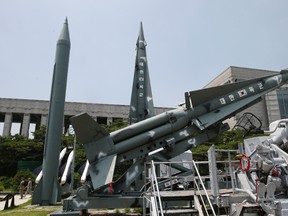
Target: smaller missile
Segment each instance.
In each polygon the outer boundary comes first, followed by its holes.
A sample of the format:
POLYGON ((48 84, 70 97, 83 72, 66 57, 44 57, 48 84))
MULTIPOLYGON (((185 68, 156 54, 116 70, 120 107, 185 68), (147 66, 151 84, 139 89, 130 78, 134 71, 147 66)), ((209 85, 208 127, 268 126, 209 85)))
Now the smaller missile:
POLYGON ((81 177, 80 181, 82 184, 85 183, 88 173, 89 163, 89 161, 87 160, 85 165, 84 170, 81 177))
POLYGON ((65 168, 63 174, 61 178, 61 185, 64 185, 66 183, 68 174, 69 174, 69 172, 71 169, 71 167, 73 159, 74 150, 72 151, 71 151, 68 157, 65 168))
MULTIPOLYGON (((60 153, 59 158, 59 165, 60 165, 63 158, 66 153, 67 149, 67 147, 65 147, 65 149, 64 147, 60 153)), ((40 181, 43 175, 43 171, 41 169, 41 172, 40 172, 35 180, 35 182, 37 185, 40 181)))
POLYGON ((89 170, 94 190, 111 182, 113 177, 114 168, 116 164, 132 159, 142 159, 148 156, 149 153, 158 149, 163 149, 158 156, 166 159, 170 159, 178 155, 208 139, 210 134, 216 134, 218 128, 214 125, 219 125, 227 118, 259 101, 263 95, 278 88, 287 82, 288 78, 288 71, 282 71, 277 75, 269 76, 227 85, 214 87, 195 91, 185 92, 185 98, 186 106, 175 109, 150 118, 134 124, 110 134, 106 131, 86 113, 75 116, 70 119, 76 134, 78 141, 84 145, 87 158, 90 164, 89 170))

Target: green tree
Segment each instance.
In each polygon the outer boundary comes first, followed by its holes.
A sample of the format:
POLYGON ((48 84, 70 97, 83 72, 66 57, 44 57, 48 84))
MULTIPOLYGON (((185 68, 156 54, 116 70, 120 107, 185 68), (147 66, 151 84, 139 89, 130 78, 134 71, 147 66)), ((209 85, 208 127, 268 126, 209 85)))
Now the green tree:
POLYGON ((263 134, 255 134, 251 135, 248 137, 244 137, 246 132, 245 130, 241 129, 236 129, 232 130, 226 131, 218 136, 214 139, 212 139, 199 145, 195 148, 192 148, 191 150, 193 154, 193 159, 195 160, 204 161, 208 159, 208 154, 207 152, 211 145, 215 145, 215 148, 220 149, 225 149, 230 150, 237 149, 239 143, 243 143, 244 139, 246 138, 258 136, 263 136, 263 134))
MULTIPOLYGON (((230 150, 237 149, 238 147, 238 143, 242 143, 244 138, 245 131, 242 129, 234 129, 236 130, 232 130, 226 131, 215 138, 203 143, 202 143, 195 148, 192 148, 191 150, 193 154, 193 160, 198 161, 207 161, 208 159, 208 149, 213 145, 214 145, 216 149, 225 149, 230 150)), ((200 163, 199 168, 200 175, 207 175, 209 172, 208 164, 201 164, 200 163)), ((222 160, 227 160, 226 155, 227 157, 227 154, 223 154, 219 153, 221 154, 217 154, 217 159, 222 160)), ((231 157, 235 156, 232 153, 231 157)))
POLYGON ((116 119, 116 120, 111 123, 112 124, 106 125, 102 125, 102 127, 104 127, 106 131, 111 132, 112 132, 125 127, 128 126, 128 122, 123 120, 124 119, 116 119))
POLYGON ((47 128, 46 125, 41 125, 37 131, 36 129, 34 133, 33 131, 32 133, 34 137, 34 140, 40 142, 44 143, 43 144, 45 143, 46 131, 47 128))

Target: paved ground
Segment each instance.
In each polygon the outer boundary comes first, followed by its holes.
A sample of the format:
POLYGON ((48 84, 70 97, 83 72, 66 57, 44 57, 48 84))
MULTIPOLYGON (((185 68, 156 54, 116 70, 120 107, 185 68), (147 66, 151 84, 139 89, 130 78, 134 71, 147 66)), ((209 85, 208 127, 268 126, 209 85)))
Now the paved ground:
MULTIPOLYGON (((28 195, 22 199, 20 199, 20 195, 18 194, 17 193, 14 197, 14 202, 15 206, 21 205, 22 204, 26 202, 31 199, 31 195, 28 195)), ((0 211, 4 209, 5 203, 5 201, 1 201, 0 204, 0 211)), ((10 207, 12 199, 10 199, 9 202, 9 207, 10 207)), ((0 199, 3 198, 2 194, 0 198, 0 199)))

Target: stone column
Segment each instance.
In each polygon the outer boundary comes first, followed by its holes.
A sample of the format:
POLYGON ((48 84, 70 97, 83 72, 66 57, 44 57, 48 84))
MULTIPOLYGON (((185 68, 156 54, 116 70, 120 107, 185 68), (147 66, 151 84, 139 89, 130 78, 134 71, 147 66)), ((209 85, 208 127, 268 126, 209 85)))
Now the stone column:
POLYGON ((11 134, 11 130, 12 124, 13 114, 11 113, 5 113, 5 118, 3 132, 3 136, 9 136, 11 134))
POLYGON ((41 117, 41 121, 40 125, 47 125, 47 119, 48 115, 46 114, 42 114, 41 117))
POLYGON ((21 135, 22 135, 28 138, 29 136, 30 119, 30 114, 28 113, 24 113, 24 115, 21 128, 21 135))
POLYGON ((113 118, 112 117, 108 117, 107 120, 107 125, 111 125, 113 121, 113 118))

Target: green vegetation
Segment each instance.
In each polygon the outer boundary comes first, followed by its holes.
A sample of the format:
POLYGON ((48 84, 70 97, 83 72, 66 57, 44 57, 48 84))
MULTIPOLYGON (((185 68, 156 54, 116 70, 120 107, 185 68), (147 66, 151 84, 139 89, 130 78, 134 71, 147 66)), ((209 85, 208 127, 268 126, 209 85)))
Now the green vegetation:
MULTIPOLYGON (((34 181, 36 177, 32 172, 34 168, 30 167, 20 167, 19 164, 27 164, 32 161, 37 161, 42 165, 43 156, 44 142, 45 140, 46 126, 42 126, 34 132, 34 139, 28 139, 18 134, 13 136, 3 137, 0 136, 0 191, 18 191, 18 189, 21 177, 28 179, 29 176, 34 181)), ((191 149, 193 153, 193 159, 196 161, 203 160, 207 160, 207 151, 213 143, 217 149, 238 149, 238 144, 243 142, 245 131, 240 129, 235 130, 227 131, 217 137, 217 138, 204 143, 195 148, 191 149)), ((86 162, 86 158, 84 149, 82 145, 76 144, 75 169, 77 171, 86 162)), ((109 125, 102 125, 109 133, 125 127, 129 124, 119 118, 109 125)), ((114 180, 120 177, 133 162, 129 161, 116 166, 115 171, 114 180)), ((73 147, 75 137, 72 135, 63 135, 62 138, 61 148, 68 147, 73 147)), ((81 176, 76 172, 75 171, 74 182, 76 188, 81 176)), ((257 134, 253 136, 260 136, 257 134)))
MULTIPOLYGON (((4 137, 0 136, 0 191, 18 191, 18 189, 21 177, 24 177, 24 179, 28 179, 30 177, 34 181, 36 177, 32 172, 39 164, 41 165, 43 160, 43 154, 46 131, 46 126, 42 126, 33 133, 34 137, 33 139, 28 139, 18 134, 11 136, 4 137), (35 163, 37 166, 31 166, 35 163)), ((76 144, 75 167, 76 172, 86 161, 86 157, 84 149, 82 145, 76 144)), ((125 127, 129 124, 121 119, 118 119, 109 125, 101 125, 109 132, 111 132, 121 128, 125 127)), ((63 135, 61 139, 61 148, 68 147, 72 148, 74 143, 74 135, 63 135)), ((76 187, 79 182, 80 178, 79 174, 75 172, 74 181, 76 187)), ((126 168, 121 167, 119 172, 126 168)))
POLYGON ((242 129, 233 129, 235 130, 230 130, 223 133, 216 138, 197 146, 196 148, 192 148, 191 150, 193 154, 193 159, 196 161, 204 161, 208 159, 208 154, 207 152, 209 148, 213 145, 214 145, 216 149, 219 149, 234 150, 238 149, 238 144, 244 143, 243 142, 243 140, 247 138, 258 136, 263 136, 263 134, 255 134, 251 135, 248 137, 244 137, 244 136, 246 132, 242 129))
POLYGON ((106 131, 111 132, 112 132, 125 127, 128 126, 128 122, 125 121, 121 119, 116 119, 116 120, 111 123, 112 124, 106 125, 100 125, 104 128, 105 128, 106 131))

